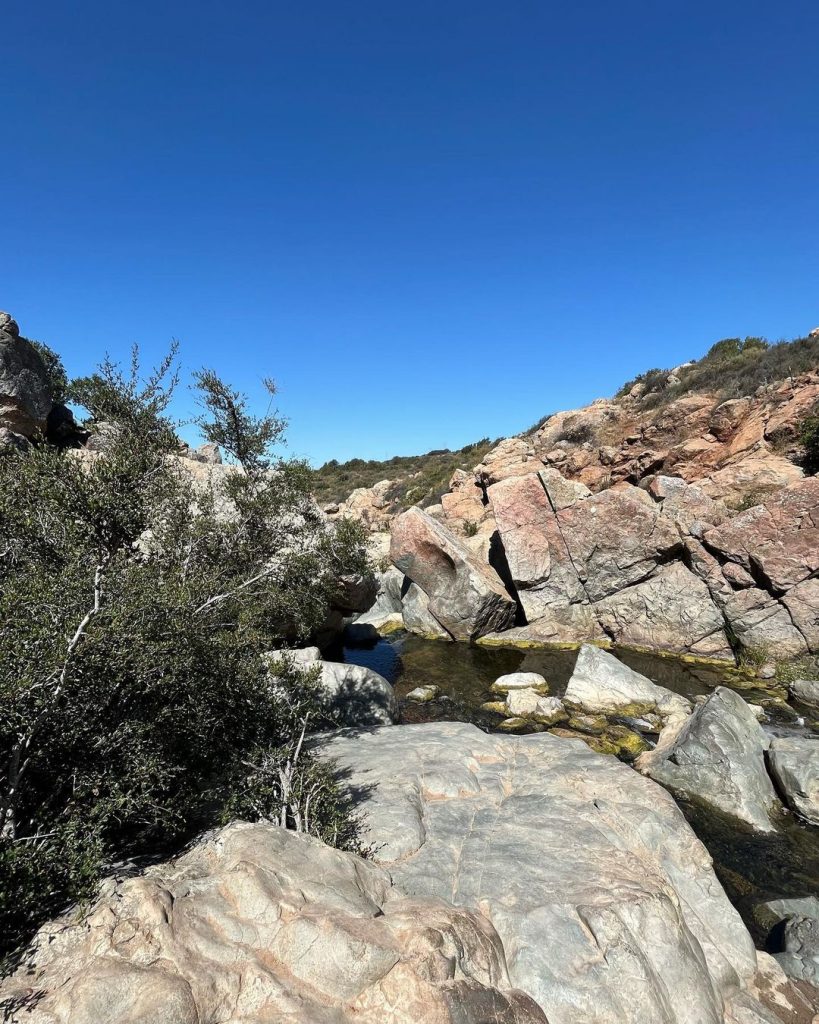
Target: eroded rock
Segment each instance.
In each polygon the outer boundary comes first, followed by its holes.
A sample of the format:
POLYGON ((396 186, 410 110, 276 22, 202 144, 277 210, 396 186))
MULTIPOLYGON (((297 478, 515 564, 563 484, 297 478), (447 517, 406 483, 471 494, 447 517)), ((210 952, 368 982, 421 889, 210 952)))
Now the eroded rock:
POLYGON ((390 556, 396 566, 429 596, 429 612, 456 639, 470 640, 513 624, 517 606, 505 589, 500 579, 490 566, 480 563, 457 537, 419 508, 413 507, 393 522, 390 556))
POLYGON ((738 694, 724 687, 718 687, 693 713, 679 730, 670 744, 659 743, 658 749, 638 759, 638 766, 676 795, 712 805, 724 814, 744 822, 760 832, 775 831, 772 817, 780 806, 765 766, 765 752, 768 742, 754 714, 738 694))
POLYGON ((546 1018, 529 997, 511 988, 501 940, 484 915, 436 899, 407 897, 392 885, 388 872, 356 856, 331 849, 314 838, 266 824, 235 823, 202 841, 181 858, 116 885, 109 883, 100 901, 81 924, 60 919, 40 933, 33 968, 3 982, 0 998, 23 1003, 9 1020, 38 1024, 201 1024, 205 1021, 311 1024, 417 1024, 424 1021, 446 1024, 546 1024, 546 1018))
POLYGON ((490 735, 460 723, 438 723, 328 737, 322 751, 368 793, 361 806, 366 837, 399 890, 417 897, 436 897, 482 913, 504 941, 511 983, 533 997, 552 1024, 720 1024, 730 1020, 732 1002, 753 978, 757 964, 752 942, 713 874, 710 859, 668 794, 615 759, 595 755, 583 745, 543 733, 519 737, 490 735))

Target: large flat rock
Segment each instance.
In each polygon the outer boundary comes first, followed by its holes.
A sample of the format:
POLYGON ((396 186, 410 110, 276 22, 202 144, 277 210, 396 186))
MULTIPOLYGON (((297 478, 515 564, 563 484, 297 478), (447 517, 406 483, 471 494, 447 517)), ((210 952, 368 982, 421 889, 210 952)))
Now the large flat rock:
POLYGON ((717 881, 708 855, 667 792, 614 759, 593 754, 584 744, 543 734, 518 737, 488 735, 461 723, 438 723, 331 735, 322 745, 360 795, 366 842, 371 844, 376 862, 388 868, 396 888, 413 898, 434 897, 477 911, 494 926, 505 947, 511 983, 535 998, 552 1024, 715 1024, 734 1019, 726 1007, 757 970, 752 941, 717 881))
POLYGON ((384 870, 353 855, 331 849, 315 839, 266 824, 235 823, 199 843, 185 856, 116 885, 108 882, 98 903, 84 920, 59 919, 41 932, 32 966, 0 985, 0 998, 18 1006, 4 1020, 30 1024, 408 1024, 548 1024, 530 997, 512 990, 500 939, 485 916, 435 900, 404 898, 384 870))

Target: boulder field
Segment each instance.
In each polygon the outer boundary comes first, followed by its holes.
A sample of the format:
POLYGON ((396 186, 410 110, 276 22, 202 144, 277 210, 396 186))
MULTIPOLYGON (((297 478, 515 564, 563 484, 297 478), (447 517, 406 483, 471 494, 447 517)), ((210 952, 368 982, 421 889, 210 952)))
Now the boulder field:
POLYGON ((796 656, 819 650, 819 477, 805 478, 780 489, 749 509, 732 515, 699 486, 672 477, 654 477, 646 487, 623 483, 595 494, 551 468, 504 477, 485 488, 484 520, 475 535, 468 537, 440 511, 413 508, 393 520, 389 552, 394 566, 382 573, 376 606, 361 618, 377 627, 400 624, 418 633, 513 645, 604 643, 678 653, 704 659, 732 661, 740 648, 769 652, 774 657, 796 656))
POLYGON ((812 1020, 809 1004, 770 956, 757 951, 713 873, 710 859, 668 793, 613 758, 595 755, 582 744, 543 734, 520 737, 488 735, 465 723, 434 724, 338 732, 318 739, 320 754, 334 761, 358 796, 364 842, 373 852, 369 861, 269 824, 236 823, 205 837, 176 860, 106 885, 91 910, 66 915, 42 929, 26 964, 0 987, 8 1020, 30 1024, 193 1024, 216 1020, 231 1024, 347 1024, 764 1024, 812 1020))

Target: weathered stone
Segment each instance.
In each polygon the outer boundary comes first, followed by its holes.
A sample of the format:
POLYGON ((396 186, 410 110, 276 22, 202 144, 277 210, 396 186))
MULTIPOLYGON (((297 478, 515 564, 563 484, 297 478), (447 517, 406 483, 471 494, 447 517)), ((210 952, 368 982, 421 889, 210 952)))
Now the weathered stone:
POLYGON ((506 479, 490 487, 488 491, 508 567, 520 601, 529 623, 548 615, 551 607, 561 607, 585 601, 586 596, 562 534, 550 499, 539 474, 530 474, 506 479))
POLYGON ((491 452, 485 456, 483 462, 475 468, 476 477, 485 485, 493 484, 508 477, 528 474, 542 467, 540 459, 535 455, 531 443, 523 438, 513 437, 502 440, 491 452))
POLYGON ((369 623, 379 628, 392 621, 394 616, 401 616, 402 610, 402 591, 406 577, 396 567, 391 566, 376 576, 377 590, 374 603, 371 607, 356 618, 356 623, 369 623))
POLYGON ((367 794, 361 804, 364 837, 399 889, 417 898, 436 897, 479 912, 494 926, 504 943, 511 982, 533 998, 553 1024, 728 1024, 733 999, 753 978, 757 961, 752 942, 713 874, 710 858, 667 793, 613 758, 596 756, 583 745, 544 733, 519 737, 490 735, 460 723, 438 723, 326 737, 321 753, 336 761, 352 787, 367 794))
POLYGON ((514 620, 517 607, 492 568, 479 562, 462 542, 441 524, 415 506, 399 517, 392 524, 391 557, 397 568, 417 584, 429 597, 429 612, 457 639, 475 639, 487 633, 510 626, 514 620))
MULTIPOLYGON (((594 607, 587 604, 573 604, 562 606, 550 606, 542 609, 538 618, 524 626, 514 627, 503 632, 488 634, 478 642, 488 645, 531 646, 569 644, 574 645, 580 642, 605 641, 607 638, 595 614, 594 607)), ((529 593, 530 598, 536 595, 537 590, 529 593)))
POLYGON ((491 686, 492 692, 507 693, 513 690, 519 690, 530 689, 540 694, 548 694, 549 687, 545 678, 537 672, 515 672, 500 676, 491 686))
POLYGON ((809 651, 819 651, 819 578, 814 578, 804 581, 791 588, 781 599, 790 616, 795 627, 803 638, 809 651))
POLYGON ((814 477, 782 489, 759 504, 705 534, 705 542, 712 549, 749 571, 760 573, 774 590, 784 592, 819 570, 819 478, 814 477))
POLYGON ((28 438, 3 426, 0 429, 0 451, 5 450, 28 451, 31 447, 31 443, 28 438))
POLYGON ((566 479, 560 472, 553 468, 549 468, 540 471, 538 475, 549 499, 552 509, 557 512, 591 496, 591 491, 580 481, 566 479))
POLYGON ((511 989, 501 940, 484 916, 439 900, 407 898, 392 885, 388 872, 356 856, 331 849, 313 838, 266 824, 235 823, 205 839, 176 861, 149 869, 144 875, 108 886, 99 902, 81 923, 62 918, 41 931, 32 967, 3 982, 0 997, 21 1003, 19 1019, 36 1024, 194 1024, 206 1021, 256 1022, 291 1021, 296 1024, 410 1024, 425 1021, 446 1024, 546 1024, 546 1019, 530 997, 511 989))
POLYGON ((765 591, 755 588, 749 588, 732 594, 722 601, 723 614, 737 640, 745 648, 775 651, 779 657, 797 656, 808 650, 805 638, 795 626, 788 610, 765 591))
POLYGON ((0 426, 30 439, 37 431, 44 431, 52 402, 45 365, 40 355, 30 342, 20 337, 17 324, 9 314, 0 312, 0 426))
POLYGON ((397 708, 392 687, 388 681, 372 670, 363 666, 321 660, 318 648, 309 647, 301 650, 273 652, 269 655, 272 671, 276 672, 276 661, 280 658, 291 661, 300 669, 319 668, 319 674, 316 683, 323 708, 340 724, 348 726, 390 725, 397 717, 397 708))
POLYGON ((411 701, 418 703, 428 703, 433 701, 439 696, 440 690, 438 686, 430 684, 416 687, 407 693, 405 699, 411 701))
POLYGON ((533 689, 518 689, 507 692, 505 706, 508 716, 530 719, 545 725, 554 725, 567 719, 567 715, 560 700, 554 697, 543 696, 533 689))
POLYGON ((753 403, 752 399, 746 397, 726 401, 719 405, 713 412, 709 426, 710 432, 719 440, 724 442, 730 439, 752 407, 753 403))
POLYGON ((788 976, 794 979, 807 982, 819 989, 819 917, 793 914, 787 918, 783 932, 783 951, 775 955, 777 961, 788 976))
POLYGON ((573 564, 583 583, 589 600, 595 603, 609 595, 641 581, 655 569, 658 561, 667 559, 681 544, 679 532, 673 522, 664 518, 648 496, 637 487, 629 487, 621 489, 609 489, 557 513, 557 519, 573 564))
POLYGON ((759 831, 768 832, 776 830, 770 817, 780 806, 765 767, 766 738, 753 713, 738 694, 720 686, 693 713, 683 725, 670 745, 659 744, 656 750, 638 760, 638 766, 676 795, 710 804, 728 816, 741 820, 759 831))
POLYGON ((814 825, 819 825, 819 740, 799 737, 778 737, 771 741, 768 756, 771 772, 789 807, 801 817, 814 825))
POLYGON ((819 708, 819 680, 794 680, 789 686, 789 690, 792 697, 799 702, 809 706, 819 708))
POLYGON ((425 592, 415 584, 411 583, 404 594, 402 601, 402 619, 404 627, 410 632, 431 639, 439 639, 452 640, 451 636, 441 625, 429 610, 429 599, 425 592))
POLYGON ((725 579, 734 589, 745 589, 755 585, 754 579, 741 565, 731 562, 727 562, 723 567, 722 572, 725 579))
POLYGON ((660 568, 648 580, 618 592, 594 605, 594 611, 604 630, 616 644, 691 653, 704 657, 733 660, 734 655, 725 633, 723 616, 712 600, 708 587, 679 561, 660 568))
POLYGON ((619 661, 613 654, 594 646, 584 644, 580 649, 575 666, 564 696, 565 705, 573 705, 593 714, 640 716, 648 712, 657 712, 665 722, 685 718, 691 711, 690 701, 656 684, 619 661))

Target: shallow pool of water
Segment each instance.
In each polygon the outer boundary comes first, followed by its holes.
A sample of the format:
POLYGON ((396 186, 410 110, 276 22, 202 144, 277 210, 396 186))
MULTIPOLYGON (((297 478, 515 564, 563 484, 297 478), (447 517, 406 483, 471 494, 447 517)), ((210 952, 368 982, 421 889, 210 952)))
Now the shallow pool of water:
MULTIPOLYGON (((382 638, 374 644, 343 648, 343 660, 370 667, 393 683, 403 722, 454 720, 471 722, 491 732, 502 718, 481 710, 480 704, 495 697, 489 687, 501 675, 516 671, 536 671, 548 680, 551 695, 563 696, 578 655, 574 650, 549 650, 527 651, 433 641, 402 633, 382 638), (431 683, 440 687, 440 698, 426 705, 405 700, 407 693, 417 686, 431 683)), ((761 949, 769 939, 754 917, 754 905, 770 899, 819 894, 819 830, 787 815, 780 831, 772 835, 761 835, 706 810, 680 802, 681 809, 713 857, 716 873, 761 949)), ((730 667, 692 665, 679 659, 618 650, 613 652, 623 662, 661 686, 692 699, 721 685, 737 689, 749 703, 771 697, 770 691, 756 688, 730 667)), ((818 735, 805 708, 772 708, 765 729, 774 734, 818 735)))

